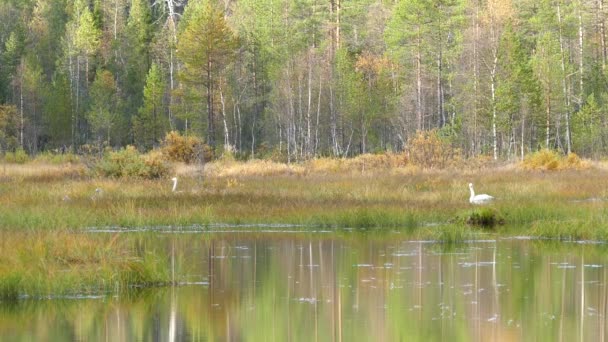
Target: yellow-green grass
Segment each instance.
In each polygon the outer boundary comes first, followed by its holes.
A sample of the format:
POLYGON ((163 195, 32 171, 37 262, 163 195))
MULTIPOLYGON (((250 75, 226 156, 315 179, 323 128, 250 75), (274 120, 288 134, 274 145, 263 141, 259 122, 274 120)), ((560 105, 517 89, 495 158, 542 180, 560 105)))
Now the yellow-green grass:
POLYGON ((228 177, 208 170, 203 176, 179 176, 178 193, 172 193, 170 179, 153 180, 88 178, 84 175, 50 176, 41 172, 41 177, 10 175, 0 181, 0 228, 9 229, 39 228, 52 229, 66 228, 73 229, 95 226, 183 225, 217 223, 289 223, 331 227, 405 227, 409 229, 429 223, 446 223, 457 217, 464 217, 479 208, 468 203, 469 193, 467 183, 474 182, 477 193, 489 193, 497 198, 490 206, 498 211, 508 225, 517 227, 524 232, 540 222, 596 222, 601 230, 608 197, 608 171, 597 169, 549 172, 527 171, 504 167, 469 172, 460 170, 424 171, 396 169, 331 173, 321 172, 294 173, 290 171, 278 171, 269 175, 249 172, 245 166, 243 173, 231 172, 228 177), (101 194, 94 193, 96 188, 103 189, 101 194))
POLYGON ((599 167, 582 170, 568 170, 551 172, 527 171, 508 166, 470 170, 442 170, 426 171, 408 167, 384 167, 335 169, 304 164, 293 166, 257 162, 240 164, 233 162, 208 165, 204 172, 192 167, 179 167, 178 193, 172 193, 170 179, 155 180, 90 178, 80 165, 65 166, 67 170, 33 164, 0 166, 0 297, 13 298, 24 295, 117 291, 129 285, 163 284, 170 282, 165 254, 153 251, 152 244, 142 243, 149 235, 87 234, 87 227, 123 226, 127 227, 209 225, 215 223, 281 223, 298 224, 315 229, 361 229, 369 232, 398 231, 415 239, 430 239, 452 243, 478 238, 517 235, 535 236, 545 238, 608 240, 608 170, 599 167), (468 182, 474 182, 477 193, 487 193, 497 198, 490 206, 506 223, 490 230, 468 225, 462 219, 481 209, 468 203, 468 182))
POLYGON ((133 284, 150 285, 165 284, 168 280, 164 253, 155 253, 151 247, 146 250, 138 247, 144 238, 135 236, 126 239, 116 235, 100 235, 86 234, 64 230, 31 230, 13 231, 1 230, 0 235, 0 300, 13 299, 25 296, 34 298, 51 294, 55 295, 121 292, 133 284))

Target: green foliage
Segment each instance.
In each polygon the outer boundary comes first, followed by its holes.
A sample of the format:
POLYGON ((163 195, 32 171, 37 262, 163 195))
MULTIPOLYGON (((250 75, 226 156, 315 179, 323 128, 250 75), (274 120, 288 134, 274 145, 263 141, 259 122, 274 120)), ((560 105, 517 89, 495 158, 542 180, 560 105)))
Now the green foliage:
POLYGON ((31 160, 30 159, 29 155, 25 152, 25 150, 21 148, 17 148, 14 152, 9 152, 5 153, 4 157, 4 161, 8 163, 21 164, 23 164, 31 160))
POLYGON ((67 163, 75 164, 80 162, 81 160, 79 156, 75 154, 71 153, 56 153, 47 151, 36 155, 34 159, 35 162, 49 163, 58 165, 63 164, 69 164, 67 163))
POLYGON ((166 133, 166 129, 169 125, 168 119, 165 116, 165 112, 163 104, 163 95, 165 86, 159 66, 157 64, 153 64, 148 74, 144 91, 144 104, 139 108, 138 115, 133 117, 133 128, 135 139, 139 147, 148 150, 156 145, 166 133))
POLYGON ((541 103, 539 91, 540 87, 530 64, 530 57, 524 45, 523 38, 520 33, 516 32, 511 24, 509 24, 500 42, 500 49, 502 52, 499 56, 499 62, 501 69, 498 78, 498 85, 496 91, 496 108, 500 116, 498 120, 499 125, 506 130, 513 130, 514 126, 519 126, 526 120, 530 120, 531 115, 539 112, 541 103))
POLYGON ((117 86, 112 73, 106 70, 99 70, 91 87, 92 104, 90 109, 87 114, 87 118, 93 130, 99 141, 111 142, 113 128, 118 125, 118 113, 120 105, 117 86))
POLYGON ((132 146, 128 146, 118 151, 112 151, 105 154, 102 160, 100 160, 96 166, 97 173, 105 177, 118 178, 127 177, 151 179, 164 177, 168 175, 171 169, 159 153, 154 153, 147 156, 143 156, 132 146))
POLYGON ((572 119, 573 137, 573 149, 582 155, 598 157, 602 151, 603 153, 602 144, 603 139, 606 135, 606 131, 603 127, 602 120, 603 110, 597 102, 594 94, 590 94, 580 111, 574 114, 572 119))
MULTIPOLYGON (((592 1, 564 2, 546 0, 492 3, 458 0, 425 1, 421 0, 384 1, 352 0, 348 4, 339 2, 244 0, 227 3, 205 0, 162 2, 158 7, 147 1, 56 0, 10 1, 0 4, 0 106, 14 106, 23 118, 23 146, 30 152, 62 146, 76 150, 83 144, 108 142, 113 147, 133 143, 142 151, 155 147, 170 128, 203 137, 216 150, 225 119, 227 142, 239 156, 271 154, 290 161, 323 156, 344 156, 402 150, 417 130, 452 128, 451 143, 468 156, 483 154, 496 138, 500 156, 511 157, 541 147, 570 150, 570 130, 575 151, 585 157, 602 158, 608 150, 608 129, 602 113, 606 111, 605 60, 598 43, 596 24, 605 21, 606 13, 597 13, 592 1), (496 110, 496 136, 489 117, 496 110), (579 51, 579 30, 581 26, 585 45, 579 51)), ((14 150, 13 132, 0 134, 0 150, 14 150)))
POLYGON ((472 211, 465 219, 465 223, 469 225, 478 226, 485 228, 493 228, 497 225, 501 225, 505 223, 505 220, 496 209, 490 208, 482 208, 472 211))
POLYGON ((23 277, 17 272, 13 272, 0 277, 0 300, 17 300, 23 287, 22 280, 23 277))
POLYGON ((10 150, 17 148, 18 144, 18 123, 17 110, 14 105, 0 105, 0 152, 10 150))
POLYGON ((184 20, 181 21, 180 28, 182 28, 178 41, 178 55, 183 63, 180 76, 184 83, 197 89, 201 87, 201 98, 206 98, 207 112, 207 133, 208 143, 215 148, 215 124, 214 93, 219 86, 220 74, 233 58, 237 41, 231 29, 227 24, 223 13, 207 1, 192 1, 187 6, 184 20))
POLYGON ((102 33, 101 33, 95 22, 94 17, 87 4, 84 0, 77 0, 74 6, 77 16, 75 41, 74 42, 77 49, 86 56, 93 56, 100 47, 102 33))

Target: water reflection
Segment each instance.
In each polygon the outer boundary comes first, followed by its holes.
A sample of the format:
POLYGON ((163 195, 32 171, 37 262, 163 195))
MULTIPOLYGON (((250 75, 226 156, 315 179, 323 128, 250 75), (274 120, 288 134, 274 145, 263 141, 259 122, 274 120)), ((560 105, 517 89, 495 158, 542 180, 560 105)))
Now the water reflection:
POLYGON ((338 237, 330 234, 285 234, 228 233, 219 235, 148 234, 144 238, 147 245, 161 246, 167 255, 167 265, 178 286, 156 289, 134 289, 128 296, 70 297, 19 301, 15 303, 0 303, 0 335, 2 340, 18 341, 25 340, 196 341, 252 340, 273 341, 371 341, 505 341, 528 340, 571 341, 604 341, 606 334, 606 312, 608 308, 608 254, 604 245, 574 244, 520 240, 479 241, 456 247, 418 241, 410 241, 398 234, 378 237, 352 233, 338 237))

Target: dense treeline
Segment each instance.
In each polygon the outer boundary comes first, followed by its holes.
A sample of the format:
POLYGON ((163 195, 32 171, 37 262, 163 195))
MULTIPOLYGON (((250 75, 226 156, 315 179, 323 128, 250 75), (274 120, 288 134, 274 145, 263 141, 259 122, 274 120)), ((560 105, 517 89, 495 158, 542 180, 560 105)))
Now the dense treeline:
POLYGON ((468 156, 484 154, 497 158, 517 158, 544 147, 596 157, 608 154, 608 88, 606 70, 607 56, 604 0, 348 0, 0 0, 0 152, 22 148, 31 153, 52 149, 84 150, 133 145, 143 151, 155 148, 170 130, 201 137, 218 152, 225 148, 243 156, 258 157, 271 156, 291 161, 318 156, 346 156, 372 152, 404 149, 417 131, 435 130, 438 135, 468 156))

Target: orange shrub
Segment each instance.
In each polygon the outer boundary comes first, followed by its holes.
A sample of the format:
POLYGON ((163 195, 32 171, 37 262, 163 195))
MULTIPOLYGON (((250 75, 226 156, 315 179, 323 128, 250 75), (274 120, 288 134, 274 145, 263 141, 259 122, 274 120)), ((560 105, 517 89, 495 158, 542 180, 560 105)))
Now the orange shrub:
POLYGON ((213 152, 211 148, 202 142, 200 138, 191 136, 182 136, 178 131, 172 131, 167 134, 164 140, 162 150, 167 159, 172 161, 188 163, 210 161, 213 157, 213 152))

